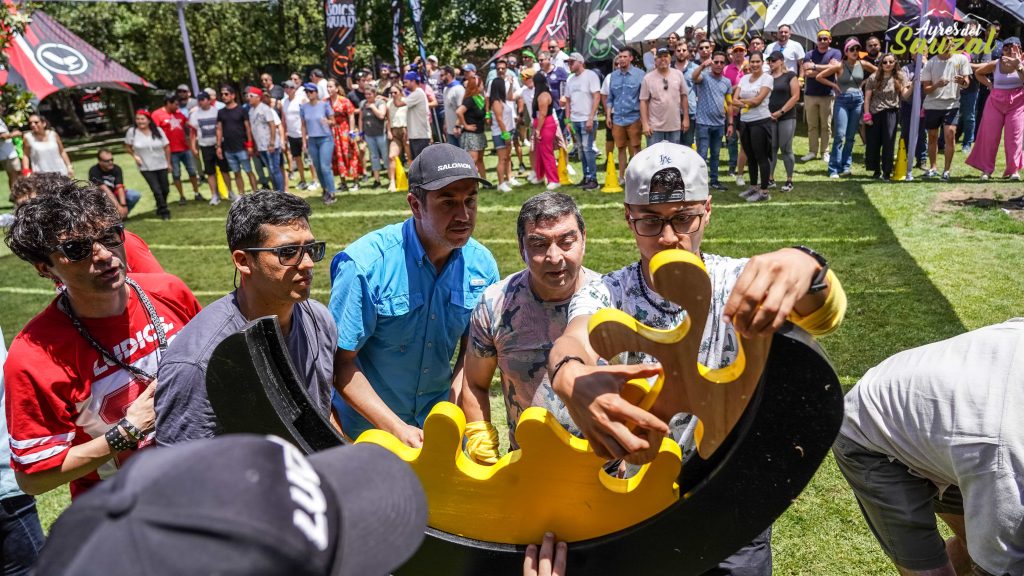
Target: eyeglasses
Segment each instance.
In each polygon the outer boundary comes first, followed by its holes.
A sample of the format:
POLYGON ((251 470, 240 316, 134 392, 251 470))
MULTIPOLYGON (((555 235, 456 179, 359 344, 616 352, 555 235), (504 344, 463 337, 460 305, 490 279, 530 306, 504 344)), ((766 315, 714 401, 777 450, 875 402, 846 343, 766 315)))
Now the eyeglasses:
POLYGON ((663 89, 667 91, 669 88, 669 83, 667 79, 665 78, 663 78, 663 89))
POLYGON ((38 121, 29 121, 30 126, 31 125, 35 125, 42 124, 42 122, 37 120, 38 121))
POLYGON ((112 158, 99 158, 98 161, 100 163, 111 163, 115 160, 112 158))
POLYGON ((59 251, 69 262, 79 262, 92 255, 94 243, 99 243, 109 250, 124 245, 124 225, 116 224, 102 231, 97 237, 72 239, 61 242, 54 247, 54 251, 59 251))
POLYGON ((700 213, 685 213, 677 214, 669 218, 664 218, 652 216, 647 216, 640 218, 627 217, 632 224, 637 234, 644 237, 652 237, 659 236, 664 228, 665 224, 669 224, 676 234, 693 234, 698 230, 705 212, 701 211, 700 213))
POLYGON ((222 96, 229 96, 233 93, 226 91, 224 91, 220 93, 222 96))
POLYGON ((825 41, 831 42, 831 38, 827 37, 820 37, 816 39, 820 42, 825 41))
POLYGON ((319 262, 324 258, 326 249, 326 242, 322 241, 317 241, 306 244, 294 245, 288 245, 271 248, 247 248, 243 250, 246 252, 271 252, 278 256, 279 261, 282 266, 295 266, 301 263, 305 254, 308 254, 313 262, 319 262))
POLYGON ((895 65, 895 62, 893 61, 884 61, 883 60, 882 65, 895 65))
POLYGON ((858 52, 860 48, 859 46, 852 46, 845 51, 850 52, 858 52))

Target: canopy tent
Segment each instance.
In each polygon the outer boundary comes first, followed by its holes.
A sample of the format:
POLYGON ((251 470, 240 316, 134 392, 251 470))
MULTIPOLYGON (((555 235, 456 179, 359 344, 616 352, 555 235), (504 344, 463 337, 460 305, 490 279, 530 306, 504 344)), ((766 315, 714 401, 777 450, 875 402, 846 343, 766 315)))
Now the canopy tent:
MULTIPOLYGON (((766 19, 765 31, 776 32, 781 24, 790 24, 792 35, 811 40, 816 38, 817 32, 824 29, 829 30, 834 37, 885 31, 888 27, 891 2, 887 0, 777 0, 769 4, 766 19)), ((955 20, 963 20, 966 16, 957 9, 955 20)))
POLYGON ((153 87, 149 82, 125 68, 62 26, 42 11, 36 10, 32 15, 32 21, 25 29, 24 33, 16 35, 6 51, 9 62, 9 69, 0 71, 0 82, 17 84, 40 100, 60 89, 81 86, 98 86, 132 92, 131 85, 153 87))

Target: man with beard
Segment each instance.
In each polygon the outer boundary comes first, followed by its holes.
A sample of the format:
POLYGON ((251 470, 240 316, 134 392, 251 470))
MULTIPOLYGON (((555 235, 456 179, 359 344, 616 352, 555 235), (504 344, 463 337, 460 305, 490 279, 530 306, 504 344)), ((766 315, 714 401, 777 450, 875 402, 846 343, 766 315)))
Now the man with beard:
POLYGON ((125 231, 115 206, 100 189, 69 182, 50 194, 42 194, 19 207, 13 227, 9 228, 4 242, 16 255, 32 264, 38 274, 64 287, 53 302, 31 320, 13 341, 4 371, 7 419, 11 433, 11 462, 19 485, 26 494, 37 495, 69 482, 73 499, 115 473, 134 450, 149 444, 155 418, 153 404, 158 364, 170 342, 199 311, 200 305, 183 281, 169 274, 128 274, 125 262, 125 231))
POLYGON ((310 207, 304 199, 290 194, 264 190, 243 197, 231 205, 226 224, 228 245, 235 271, 240 279, 236 290, 209 305, 175 339, 159 366, 160 385, 156 391, 156 439, 159 444, 166 445, 219 435, 220 431, 206 392, 206 375, 209 359, 218 344, 253 320, 266 316, 276 315, 296 372, 305 383, 310 399, 325 417, 329 417, 336 329, 325 306, 309 299, 314 265, 324 258, 326 243, 316 240, 309 226, 310 207))
POLYGON ((336 255, 331 265, 332 287, 329 307, 339 330, 335 360, 335 386, 340 395, 338 413, 344 433, 353 440, 370 427, 386 430, 411 447, 422 446, 422 424, 433 406, 442 400, 457 400, 462 388, 464 356, 467 350, 469 317, 486 287, 500 279, 492 253, 471 237, 475 225, 478 184, 487 182, 478 177, 469 153, 450 144, 436 144, 426 147, 410 166, 408 200, 413 217, 367 234, 336 255), (451 360, 457 346, 460 352, 453 371, 451 360))

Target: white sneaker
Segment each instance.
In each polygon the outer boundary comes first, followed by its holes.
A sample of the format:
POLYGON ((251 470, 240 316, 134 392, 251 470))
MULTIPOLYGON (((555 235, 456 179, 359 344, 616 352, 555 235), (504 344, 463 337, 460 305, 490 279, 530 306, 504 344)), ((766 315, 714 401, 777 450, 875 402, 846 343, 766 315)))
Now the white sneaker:
POLYGON ((738 194, 741 198, 748 199, 752 196, 760 193, 760 190, 755 186, 754 186, 738 194))
POLYGON ((527 177, 527 180, 529 183, 534 185, 541 184, 541 181, 537 178, 535 174, 531 172, 527 177))
POLYGON ((553 191, 559 189, 561 185, 556 182, 552 182, 548 184, 547 183, 546 190, 551 191, 553 191))
POLYGON ((1019 173, 1015 173, 1010 176, 1010 180, 1013 181, 1019 181, 1021 180, 1021 176, 1019 173))
POLYGON ((950 180, 950 172, 947 170, 942 173, 941 180, 947 182, 951 181, 950 180))
POLYGON ((736 185, 741 187, 745 185, 745 181, 743 176, 739 174, 736 178, 736 185))
POLYGON ((388 192, 397 192, 397 187, 395 181, 390 181, 389 184, 388 188, 388 192))
POLYGON ((510 186, 514 187, 518 187, 523 185, 523 182, 520 181, 513 177, 514 178, 510 178, 507 182, 510 186))
POLYGON ((830 159, 830 154, 827 152, 823 154, 822 159, 825 164, 828 164, 830 159))
POLYGON ((216 194, 212 195, 210 202, 209 200, 209 205, 213 206, 217 206, 220 202, 220 198, 218 193, 214 193, 216 194))
POLYGON ((817 154, 813 153, 809 153, 798 159, 802 162, 806 162, 811 161, 817 159, 817 154))
POLYGON ((241 197, 235 193, 232 191, 233 192, 229 192, 228 200, 232 202, 238 201, 237 200, 241 197))
POLYGON ((506 182, 504 182, 497 185, 497 191, 506 193, 508 192, 512 192, 511 186, 506 182))
POLYGON ((319 189, 320 187, 318 183, 319 182, 312 181, 314 182, 310 182, 306 188, 307 191, 314 191, 319 189))
POLYGON ((767 201, 771 199, 770 195, 766 192, 758 190, 753 194, 746 197, 746 201, 750 203, 767 201))
POLYGON ((984 181, 988 181, 991 177, 991 175, 987 173, 983 173, 981 176, 981 180, 984 181))
POLYGON ((838 173, 830 173, 829 178, 832 179, 839 179, 840 177, 838 173))

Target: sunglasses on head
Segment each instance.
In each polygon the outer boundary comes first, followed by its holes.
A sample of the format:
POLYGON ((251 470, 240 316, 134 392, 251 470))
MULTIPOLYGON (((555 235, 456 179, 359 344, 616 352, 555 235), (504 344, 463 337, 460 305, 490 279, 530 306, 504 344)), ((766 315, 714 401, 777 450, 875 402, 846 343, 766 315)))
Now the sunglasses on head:
POLYGON ((271 248, 248 248, 243 250, 246 252, 271 252, 277 256, 282 266, 294 266, 300 264, 303 259, 305 254, 308 254, 313 262, 319 262, 324 258, 326 249, 326 242, 322 241, 316 241, 306 244, 292 245, 288 245, 271 248))
POLYGON ((819 37, 816 39, 820 42, 821 41, 831 41, 831 38, 827 37, 819 37))
POLYGON ((109 250, 124 245, 124 225, 116 224, 106 229, 95 237, 66 240, 56 245, 53 250, 61 253, 69 262, 76 262, 84 260, 92 254, 94 244, 99 243, 109 250))

